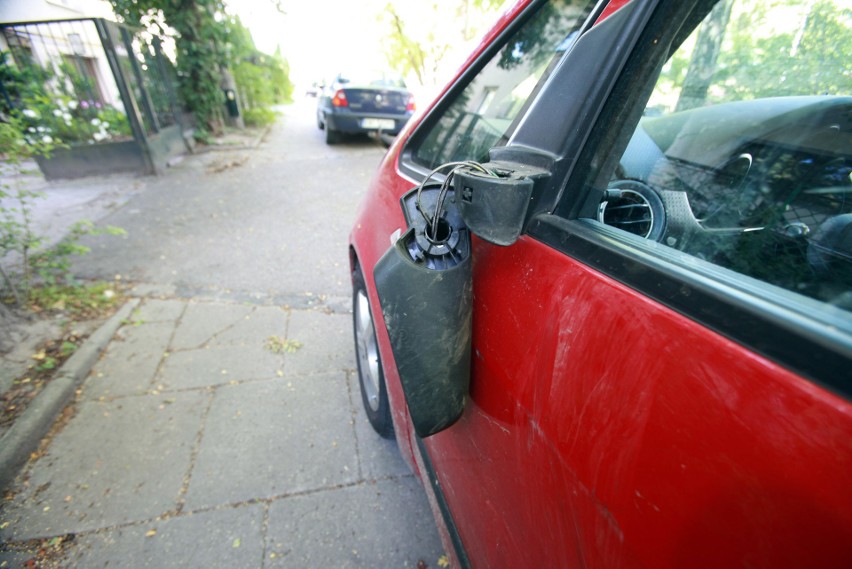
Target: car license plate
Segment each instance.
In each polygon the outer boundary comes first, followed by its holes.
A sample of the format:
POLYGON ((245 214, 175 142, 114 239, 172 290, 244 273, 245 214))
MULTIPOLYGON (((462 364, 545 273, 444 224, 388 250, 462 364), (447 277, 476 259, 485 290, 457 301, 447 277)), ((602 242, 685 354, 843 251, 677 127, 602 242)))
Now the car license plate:
POLYGON ((364 118, 361 122, 361 126, 366 129, 387 130, 393 130, 395 127, 395 121, 391 119, 364 118))

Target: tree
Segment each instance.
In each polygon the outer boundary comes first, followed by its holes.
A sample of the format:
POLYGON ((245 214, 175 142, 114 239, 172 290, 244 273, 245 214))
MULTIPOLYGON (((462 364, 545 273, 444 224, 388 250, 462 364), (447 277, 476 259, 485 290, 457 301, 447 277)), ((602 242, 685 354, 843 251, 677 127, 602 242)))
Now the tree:
POLYGON ((693 53, 683 84, 682 92, 677 104, 676 111, 680 111, 701 106, 705 100, 713 78, 725 33, 730 17, 733 0, 722 0, 714 7, 701 27, 696 42, 696 47, 693 53))
POLYGON ((396 4, 389 2, 378 17, 385 25, 386 31, 383 41, 385 57, 390 67, 406 76, 414 76, 420 85, 434 85, 440 77, 439 72, 444 61, 454 48, 472 40, 492 21, 503 0, 450 0, 442 3, 434 2, 428 4, 416 2, 396 4))
POLYGON ((292 96, 293 86, 289 78, 289 66, 277 48, 275 55, 270 56, 258 50, 248 29, 244 27, 238 17, 233 17, 229 22, 228 42, 226 48, 229 66, 233 71, 244 108, 262 108, 278 103, 290 102, 292 96))
MULTIPOLYGON (((178 90, 182 100, 189 111, 193 112, 201 130, 218 131, 221 127, 220 115, 222 103, 222 94, 220 88, 220 65, 224 65, 226 58, 222 50, 227 37, 228 28, 219 23, 224 17, 224 3, 220 0, 110 0, 116 15, 123 21, 134 26, 142 26, 145 20, 154 20, 166 24, 176 32, 178 90)), ((161 24, 160 33, 166 33, 161 24)))
POLYGON ((731 12, 729 0, 724 0, 714 11, 696 35, 696 44, 689 61, 674 58, 661 78, 673 85, 682 84, 677 110, 732 101, 784 96, 823 94, 828 95, 844 95, 852 93, 852 74, 835 72, 849 67, 848 63, 852 58, 852 44, 847 41, 852 11, 842 0, 740 0, 731 12), (788 14, 787 20, 779 19, 778 13, 788 14), (777 30, 780 21, 785 29, 777 30))

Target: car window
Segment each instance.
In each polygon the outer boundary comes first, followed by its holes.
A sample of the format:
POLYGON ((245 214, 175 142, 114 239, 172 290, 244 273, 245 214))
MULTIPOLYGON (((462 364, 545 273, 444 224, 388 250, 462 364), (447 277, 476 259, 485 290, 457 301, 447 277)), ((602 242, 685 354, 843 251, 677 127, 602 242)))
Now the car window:
POLYGON ((595 221, 652 240, 717 266, 852 311, 852 72, 852 10, 844 0, 722 0, 704 17, 702 23, 676 47, 660 70, 640 117, 616 144, 619 160, 594 173, 589 183, 604 192, 595 221))
POLYGON ((424 133, 418 134, 413 155, 415 162, 430 169, 444 163, 461 160, 487 161, 488 149, 506 142, 516 118, 546 71, 570 45, 577 31, 588 15, 594 3, 588 0, 554 0, 543 4, 534 15, 512 34, 504 45, 427 129, 424 133))
POLYGON ((334 83, 344 86, 377 87, 406 88, 406 84, 402 78, 395 74, 378 71, 348 71, 339 74, 335 79, 334 83))

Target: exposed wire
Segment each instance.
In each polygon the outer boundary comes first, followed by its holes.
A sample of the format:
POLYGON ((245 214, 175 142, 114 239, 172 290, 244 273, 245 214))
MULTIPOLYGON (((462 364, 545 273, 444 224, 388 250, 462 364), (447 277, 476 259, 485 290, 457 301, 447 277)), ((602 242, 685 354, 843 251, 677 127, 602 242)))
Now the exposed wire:
POLYGON ((416 206, 418 210, 423 217, 427 225, 426 233, 426 237, 433 241, 437 241, 438 233, 438 221, 441 216, 445 199, 449 191, 453 177, 458 170, 464 168, 471 168, 486 175, 496 177, 497 174, 476 161, 460 161, 446 163, 439 166, 430 172, 421 182, 417 189, 416 206), (447 174, 441 185, 436 202, 434 211, 431 217, 431 219, 423 207, 421 199, 423 189, 432 177, 436 174, 451 167, 452 168, 447 174))

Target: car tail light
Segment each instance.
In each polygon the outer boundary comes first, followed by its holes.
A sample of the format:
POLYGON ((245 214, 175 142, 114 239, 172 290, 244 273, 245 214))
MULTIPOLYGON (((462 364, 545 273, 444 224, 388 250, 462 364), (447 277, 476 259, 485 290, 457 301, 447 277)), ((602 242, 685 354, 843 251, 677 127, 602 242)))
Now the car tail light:
POLYGON ((348 103, 345 92, 342 90, 338 90, 334 95, 332 101, 332 105, 336 107, 344 107, 348 106, 348 103))
POLYGON ((406 111, 412 111, 412 112, 416 110, 416 106, 414 96, 410 93, 408 100, 406 108, 406 111))

